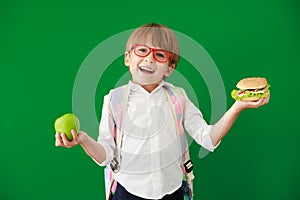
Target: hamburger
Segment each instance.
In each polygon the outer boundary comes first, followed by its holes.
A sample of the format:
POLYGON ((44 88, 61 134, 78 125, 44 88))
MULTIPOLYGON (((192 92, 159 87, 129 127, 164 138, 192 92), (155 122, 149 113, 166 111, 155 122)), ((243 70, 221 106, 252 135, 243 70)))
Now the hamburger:
POLYGON ((233 99, 243 101, 255 101, 260 99, 261 98, 266 98, 267 94, 269 91, 269 89, 270 85, 268 84, 266 79, 261 77, 253 77, 249 78, 245 78, 239 81, 236 86, 238 89, 237 91, 236 89, 231 92, 231 95, 233 99))

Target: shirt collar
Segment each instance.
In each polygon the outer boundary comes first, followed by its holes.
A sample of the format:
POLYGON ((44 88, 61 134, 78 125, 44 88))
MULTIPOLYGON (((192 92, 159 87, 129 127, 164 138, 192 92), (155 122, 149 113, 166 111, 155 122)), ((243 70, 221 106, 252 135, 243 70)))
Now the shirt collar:
MULTIPOLYGON (((131 91, 144 90, 145 90, 141 85, 134 83, 130 80, 128 83, 129 88, 131 91)), ((162 87, 169 87, 174 88, 174 85, 170 83, 166 82, 163 79, 159 84, 153 91, 153 92, 158 90, 162 87)))

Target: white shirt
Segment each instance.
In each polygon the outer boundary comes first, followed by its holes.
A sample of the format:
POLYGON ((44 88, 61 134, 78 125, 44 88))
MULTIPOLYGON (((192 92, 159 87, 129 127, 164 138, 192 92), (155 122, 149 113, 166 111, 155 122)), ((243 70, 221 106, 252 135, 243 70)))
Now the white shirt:
MULTIPOLYGON (((167 85, 170 87, 175 87, 169 83, 162 81, 156 89, 150 93, 139 85, 135 84, 130 81, 128 85, 130 90, 128 98, 128 103, 126 120, 123 119, 124 132, 121 155, 122 155, 121 170, 115 175, 115 179, 129 192, 137 196, 148 199, 159 199, 166 195, 175 192, 181 185, 183 176, 181 167, 180 146, 176 132, 177 124, 173 117, 173 112, 167 99, 163 86, 167 85)), ((195 107, 191 101, 186 97, 186 104, 183 113, 183 124, 185 129, 196 142, 208 150, 213 151, 216 147, 213 146, 210 135, 211 126, 205 122, 199 109, 195 107)), ((113 157, 113 150, 115 146, 113 138, 114 125, 114 121, 108 109, 109 100, 106 94, 104 101, 99 129, 99 133, 98 142, 104 147, 106 154, 106 160, 99 165, 104 166, 109 165, 113 157)))

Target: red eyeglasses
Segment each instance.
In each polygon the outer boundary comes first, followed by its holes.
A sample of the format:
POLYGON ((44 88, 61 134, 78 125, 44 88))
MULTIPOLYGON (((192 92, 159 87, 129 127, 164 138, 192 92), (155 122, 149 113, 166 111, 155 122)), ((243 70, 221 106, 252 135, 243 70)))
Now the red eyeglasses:
POLYGON ((169 60, 171 63, 172 59, 172 53, 166 50, 160 49, 156 49, 149 47, 145 45, 139 44, 134 44, 131 49, 131 50, 134 49, 134 53, 138 56, 141 57, 145 57, 149 55, 152 51, 154 59, 159 62, 167 62, 169 60))

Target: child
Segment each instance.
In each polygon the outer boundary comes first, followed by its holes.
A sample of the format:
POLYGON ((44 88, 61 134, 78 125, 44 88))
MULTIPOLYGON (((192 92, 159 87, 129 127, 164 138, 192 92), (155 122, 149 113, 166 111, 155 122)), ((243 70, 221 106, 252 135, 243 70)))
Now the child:
MULTIPOLYGON (((177 88, 164 80, 171 75, 179 60, 179 48, 177 38, 171 30, 160 24, 151 23, 140 27, 133 32, 127 42, 125 56, 125 65, 129 68, 132 78, 126 87, 128 91, 126 97, 126 108, 123 108, 125 114, 122 124, 123 135, 121 142, 121 159, 120 170, 114 177, 118 184, 112 200, 135 199, 162 199, 183 200, 183 195, 180 189, 182 185, 182 175, 180 152, 176 133, 179 127, 173 117, 174 113, 167 99, 166 87, 172 91, 181 91, 180 98, 184 104, 181 111, 183 127, 196 142, 212 152, 218 145, 221 140, 227 133, 240 113, 247 108, 256 108, 268 103, 270 96, 253 102, 236 101, 217 123, 209 126, 204 120, 201 113, 188 98, 183 89, 177 88)), ((108 166, 113 159, 117 148, 114 138, 115 128, 120 128, 115 117, 110 104, 111 96, 105 95, 100 124, 98 142, 94 141, 87 133, 79 130, 78 135, 72 130, 73 140, 68 142, 65 134, 56 133, 56 146, 63 146, 69 148, 80 144, 87 154, 101 166, 108 166)))

